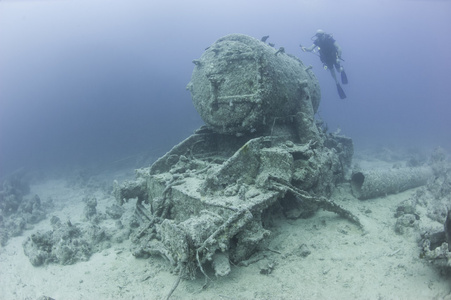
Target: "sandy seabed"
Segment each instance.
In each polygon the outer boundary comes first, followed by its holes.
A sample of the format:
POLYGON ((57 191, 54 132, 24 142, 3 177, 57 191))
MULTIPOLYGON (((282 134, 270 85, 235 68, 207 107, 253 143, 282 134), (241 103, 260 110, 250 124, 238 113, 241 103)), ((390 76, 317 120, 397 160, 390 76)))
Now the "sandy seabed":
MULTIPOLYGON (((307 219, 290 220, 281 216, 276 218, 269 229, 272 233, 267 249, 256 254, 255 262, 245 266, 233 266, 230 274, 224 277, 212 277, 207 283, 202 274, 195 280, 182 280, 169 299, 446 299, 451 300, 451 275, 443 275, 438 268, 427 261, 419 258, 418 232, 409 228, 403 236, 394 231, 395 221, 394 213, 398 205, 411 196, 415 189, 401 193, 371 200, 361 201, 352 196, 348 187, 344 185, 337 189, 331 199, 344 205, 359 217, 364 226, 364 231, 333 213, 322 211, 307 219)), ((171 273, 167 261, 159 257, 136 259, 130 250, 132 244, 128 240, 92 255, 88 261, 65 266, 53 264, 34 268, 24 253, 22 244, 33 232, 51 230, 49 218, 55 214, 62 220, 69 220, 73 223, 82 222, 84 204, 82 198, 94 195, 98 202, 97 210, 102 211, 115 202, 114 197, 103 189, 71 188, 65 179, 45 181, 31 186, 31 194, 38 194, 41 199, 52 198, 56 208, 48 217, 20 236, 11 238, 5 247, 0 248, 0 299, 38 299, 43 296, 59 299, 166 299, 178 278, 177 274, 171 273)), ((422 222, 435 222, 422 215, 422 222)))

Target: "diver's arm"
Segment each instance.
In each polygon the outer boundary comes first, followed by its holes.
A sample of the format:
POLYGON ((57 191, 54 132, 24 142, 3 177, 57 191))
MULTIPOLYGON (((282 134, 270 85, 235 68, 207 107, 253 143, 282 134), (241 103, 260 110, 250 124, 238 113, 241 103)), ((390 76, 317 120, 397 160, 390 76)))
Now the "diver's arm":
POLYGON ((341 59, 342 51, 341 47, 339 46, 337 42, 334 42, 334 45, 337 51, 337 55, 339 59, 341 59))
POLYGON ((303 47, 301 44, 301 47, 302 51, 307 52, 305 51, 310 52, 311 52, 313 51, 315 47, 317 47, 314 43, 312 46, 308 47, 303 47))

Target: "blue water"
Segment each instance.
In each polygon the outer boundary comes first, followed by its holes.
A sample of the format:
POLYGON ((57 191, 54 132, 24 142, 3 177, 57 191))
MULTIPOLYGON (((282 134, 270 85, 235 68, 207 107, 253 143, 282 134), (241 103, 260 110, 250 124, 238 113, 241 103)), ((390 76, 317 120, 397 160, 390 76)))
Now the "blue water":
POLYGON ((185 90, 194 66, 191 61, 200 57, 206 47, 222 36, 231 33, 242 33, 258 38, 270 34, 269 42, 285 47, 286 52, 298 56, 307 65, 312 65, 321 85, 322 93, 319 115, 328 125, 331 132, 340 127, 342 133, 353 138, 356 148, 403 147, 433 148, 439 146, 451 150, 451 100, 450 93, 451 1, 394 1, 342 1, 327 0, 309 1, 255 1, 164 1, 11 1, 0 1, 0 177, 18 168, 51 168, 108 164, 144 153, 156 158, 186 137, 203 123, 192 105, 189 92, 185 90), (320 28, 332 34, 343 49, 344 64, 350 83, 344 87, 348 99, 339 100, 332 78, 314 54, 301 52, 298 44, 311 45, 310 37, 320 28))

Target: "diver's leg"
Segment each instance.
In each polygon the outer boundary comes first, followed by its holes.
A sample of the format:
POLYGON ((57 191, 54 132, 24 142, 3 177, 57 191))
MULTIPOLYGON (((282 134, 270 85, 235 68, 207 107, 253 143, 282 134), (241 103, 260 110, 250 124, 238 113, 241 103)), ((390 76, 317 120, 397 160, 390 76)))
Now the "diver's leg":
POLYGON ((338 83, 334 68, 329 68, 331 75, 333 78, 336 84, 339 84, 339 81, 338 83))
POLYGON ((341 99, 345 99, 346 97, 346 95, 339 83, 336 76, 334 68, 330 68, 330 72, 332 76, 335 81, 337 88, 338 93, 341 99))

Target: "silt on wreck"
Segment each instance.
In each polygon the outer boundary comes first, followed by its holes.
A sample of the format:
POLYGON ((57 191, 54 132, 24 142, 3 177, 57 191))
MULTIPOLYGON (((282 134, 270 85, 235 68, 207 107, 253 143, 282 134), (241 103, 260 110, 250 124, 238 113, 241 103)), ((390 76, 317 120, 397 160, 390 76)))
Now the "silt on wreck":
POLYGON ((205 50, 201 57, 193 62, 195 66, 187 88, 191 93, 194 105, 206 124, 148 167, 136 170, 136 180, 115 185, 114 193, 119 204, 137 197, 136 212, 142 226, 132 236, 136 246, 135 256, 158 255, 165 257, 184 277, 193 277, 199 269, 206 277, 205 263, 212 266, 217 277, 230 273, 230 261, 236 264, 247 259, 264 246, 271 233, 264 225, 274 209, 282 210, 287 218, 307 217, 320 208, 332 211, 358 224, 358 219, 328 198, 337 184, 343 181, 350 166, 353 153, 353 144, 350 138, 328 133, 315 117, 320 101, 320 88, 314 73, 297 58, 254 38, 239 34, 232 34, 221 38, 205 50))

